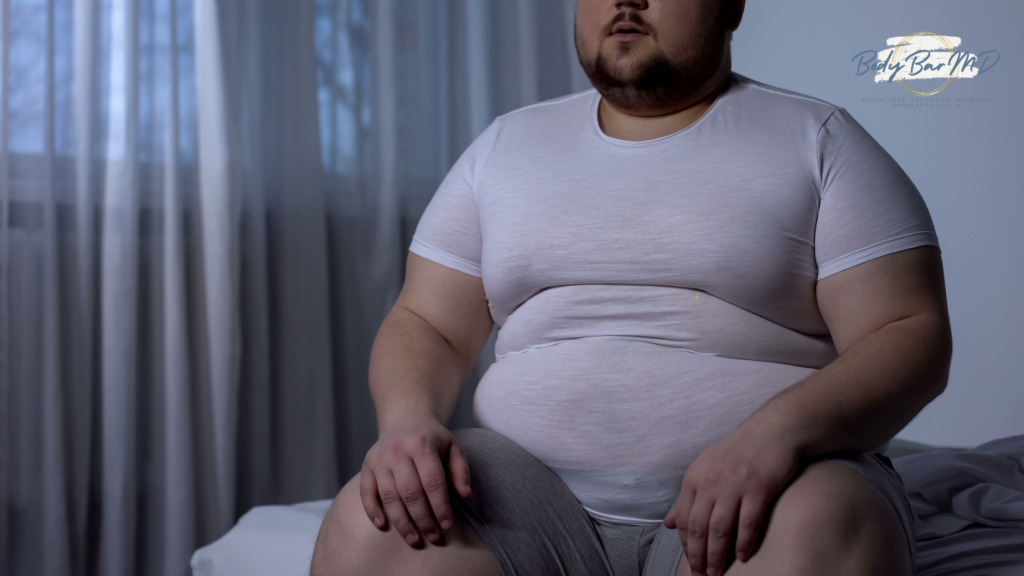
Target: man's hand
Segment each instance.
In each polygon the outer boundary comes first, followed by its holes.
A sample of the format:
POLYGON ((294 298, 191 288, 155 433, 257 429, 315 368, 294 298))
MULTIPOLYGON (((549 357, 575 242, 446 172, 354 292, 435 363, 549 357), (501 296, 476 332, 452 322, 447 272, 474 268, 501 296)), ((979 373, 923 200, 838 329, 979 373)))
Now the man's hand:
POLYGON ((420 532, 434 545, 442 545, 443 530, 451 529, 454 513, 448 495, 448 476, 451 475, 451 484, 462 498, 471 498, 470 472, 467 460, 451 432, 433 416, 408 414, 402 422, 381 426, 378 440, 368 451, 363 463, 360 485, 360 494, 367 517, 379 530, 386 530, 386 519, 391 521, 410 547, 417 548, 420 543, 420 532))
POLYGON ((783 434, 756 428, 751 420, 703 452, 687 469, 679 496, 663 522, 666 527, 678 529, 685 554, 693 575, 722 576, 726 568, 725 564, 731 540, 737 526, 736 557, 745 562, 751 557, 767 506, 788 484, 798 469, 799 455, 795 446, 783 434))

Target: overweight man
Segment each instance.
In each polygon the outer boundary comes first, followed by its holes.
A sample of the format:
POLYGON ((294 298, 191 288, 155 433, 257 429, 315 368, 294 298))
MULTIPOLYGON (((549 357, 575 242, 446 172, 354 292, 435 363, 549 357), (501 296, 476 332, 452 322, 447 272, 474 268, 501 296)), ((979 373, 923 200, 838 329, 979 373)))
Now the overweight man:
POLYGON ((498 116, 461 155, 430 201, 412 238, 404 288, 380 330, 371 353, 370 386, 378 416, 379 439, 367 453, 361 471, 342 488, 324 519, 312 555, 311 575, 869 576, 914 574, 915 521, 902 481, 883 454, 890 439, 946 388, 952 347, 938 239, 925 202, 905 172, 844 108, 732 72, 729 43, 743 16, 744 0, 578 0, 575 21, 575 47, 594 88, 535 104, 498 116), (447 430, 459 391, 496 323, 499 329, 493 362, 474 393, 473 428, 447 430))

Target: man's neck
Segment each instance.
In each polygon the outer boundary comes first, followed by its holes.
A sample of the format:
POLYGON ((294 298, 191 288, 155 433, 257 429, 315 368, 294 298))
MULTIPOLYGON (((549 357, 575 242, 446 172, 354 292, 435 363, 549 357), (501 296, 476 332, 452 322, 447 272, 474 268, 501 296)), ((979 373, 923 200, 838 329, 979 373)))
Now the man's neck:
POLYGON ((616 108, 602 97, 598 109, 598 122, 603 132, 613 138, 629 141, 643 141, 655 139, 681 131, 697 121, 711 106, 720 92, 724 89, 731 73, 731 67, 723 67, 694 97, 669 108, 646 111, 642 114, 633 111, 627 112, 616 108))

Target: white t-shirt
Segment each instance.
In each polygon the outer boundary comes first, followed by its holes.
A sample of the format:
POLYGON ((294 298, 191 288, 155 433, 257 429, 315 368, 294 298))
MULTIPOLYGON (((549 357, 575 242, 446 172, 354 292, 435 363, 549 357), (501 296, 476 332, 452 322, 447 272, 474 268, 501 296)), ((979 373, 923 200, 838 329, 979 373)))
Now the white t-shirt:
POLYGON ((592 517, 615 523, 659 524, 674 503, 688 465, 706 449, 736 429, 776 393, 797 383, 839 357, 816 303, 816 281, 871 259, 938 241, 928 209, 918 190, 892 157, 841 107, 732 73, 730 83, 701 118, 680 132, 637 143, 607 136, 596 121, 600 93, 592 89, 534 104, 497 117, 467 148, 440 185, 419 222, 409 250, 425 258, 482 279, 491 314, 499 327, 495 360, 481 380, 473 401, 476 424, 510 438, 557 473, 592 517))

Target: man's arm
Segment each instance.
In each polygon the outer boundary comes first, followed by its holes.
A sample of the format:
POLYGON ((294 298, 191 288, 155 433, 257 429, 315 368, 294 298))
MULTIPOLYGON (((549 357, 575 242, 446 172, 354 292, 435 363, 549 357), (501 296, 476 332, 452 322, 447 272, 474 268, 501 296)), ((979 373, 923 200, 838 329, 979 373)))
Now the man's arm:
POLYGON ((665 517, 664 526, 679 530, 691 572, 702 573, 706 567, 722 574, 733 529, 737 527, 736 557, 745 563, 751 556, 768 504, 798 471, 800 458, 842 450, 869 451, 887 442, 944 389, 948 376, 952 347, 940 254, 936 247, 924 246, 880 257, 822 279, 817 286, 818 304, 840 357, 768 402, 735 431, 703 452, 688 468, 675 504, 665 517))
POLYGON ((840 355, 835 361, 771 399, 742 426, 782 437, 802 457, 846 450, 866 452, 887 442, 945 389, 953 350, 940 253, 935 246, 924 246, 883 256, 825 278, 817 284, 818 305, 840 355))

